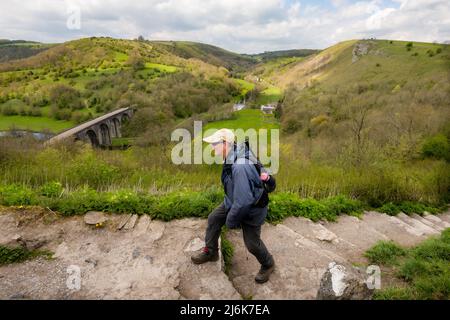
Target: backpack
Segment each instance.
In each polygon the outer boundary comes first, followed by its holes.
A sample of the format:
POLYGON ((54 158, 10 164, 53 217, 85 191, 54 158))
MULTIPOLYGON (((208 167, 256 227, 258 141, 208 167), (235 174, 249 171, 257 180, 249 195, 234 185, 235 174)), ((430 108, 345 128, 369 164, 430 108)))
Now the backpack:
MULTIPOLYGON (((276 189, 276 182, 275 178, 271 175, 269 173, 269 179, 265 181, 261 180, 263 188, 263 192, 260 198, 256 201, 254 205, 257 207, 263 208, 268 205, 269 201, 269 196, 268 194, 272 192, 276 189)), ((258 174, 258 176, 260 176, 262 171, 264 168, 263 164, 261 163, 257 157, 256 156, 257 163, 254 164, 256 170, 258 174)), ((245 142, 245 146, 250 150, 248 139, 246 139, 245 142)))

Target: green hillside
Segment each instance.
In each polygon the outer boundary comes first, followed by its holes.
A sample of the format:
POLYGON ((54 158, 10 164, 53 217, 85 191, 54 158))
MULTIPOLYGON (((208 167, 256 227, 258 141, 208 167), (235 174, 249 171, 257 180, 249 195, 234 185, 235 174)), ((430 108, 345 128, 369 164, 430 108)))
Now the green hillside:
MULTIPOLYGON (((285 90, 281 113, 281 126, 285 135, 286 148, 293 150, 287 158, 301 167, 304 160, 340 170, 359 172, 359 180, 367 180, 362 187, 356 187, 361 181, 351 183, 355 195, 370 198, 373 203, 398 198, 421 199, 431 201, 448 199, 450 193, 448 188, 450 179, 448 161, 450 157, 450 110, 448 102, 450 98, 450 46, 440 44, 379 40, 346 41, 294 64, 287 69, 279 68, 268 79, 285 90), (433 184, 433 195, 424 196, 426 190, 431 190, 429 183, 433 184)), ((290 174, 297 177, 295 168, 290 174)))
POLYGON ((40 185, 54 180, 78 187, 86 184, 98 189, 127 188, 142 190, 172 190, 182 188, 201 190, 217 185, 216 168, 205 166, 175 166, 170 161, 170 134, 175 127, 192 128, 194 120, 204 120, 204 128, 280 128, 280 169, 277 174, 279 190, 296 193, 302 197, 323 198, 340 195, 358 199, 370 206, 389 208, 417 203, 438 206, 450 202, 450 110, 448 102, 450 98, 450 50, 448 45, 412 42, 377 40, 346 41, 308 56, 275 56, 264 60, 227 52, 217 47, 188 42, 157 42, 93 37, 67 42, 25 59, 0 64, 0 128, 20 127, 25 129, 58 131, 120 107, 135 105, 137 112, 123 131, 126 139, 133 142, 133 147, 126 151, 115 152, 83 149, 78 146, 71 151, 41 150, 34 146, 38 151, 24 156, 20 163, 12 161, 17 151, 15 143, 5 142, 0 151, 0 157, 12 160, 2 168, 6 182, 40 185), (274 115, 262 115, 259 105, 276 102, 277 108, 274 115), (245 98, 247 109, 233 113, 233 104, 245 98), (45 163, 52 163, 53 173, 44 168, 45 163), (65 166, 66 157, 72 159, 74 166, 65 166), (43 161, 35 161, 36 152, 43 161))
MULTIPOLYGON (((170 123, 197 113, 204 112, 215 105, 235 100, 245 93, 240 79, 233 79, 226 68, 207 63, 216 54, 220 54, 222 59, 236 59, 239 63, 239 56, 211 46, 187 43, 179 43, 181 48, 197 48, 194 54, 189 57, 177 51, 177 56, 167 43, 92 37, 59 44, 28 58, 0 63, 0 109, 2 128, 14 127, 24 129, 41 127, 30 124, 40 120, 45 129, 56 132, 120 107, 132 105, 139 109, 148 126, 157 118, 158 124, 170 129, 170 123), (172 95, 168 96, 166 92, 176 83, 178 90, 172 95), (31 116, 36 118, 28 124, 31 116), (202 98, 208 91, 208 98, 202 98)), ((141 120, 138 129, 132 124, 130 128, 130 134, 146 132, 141 120)))
POLYGON ((52 44, 45 44, 37 42, 21 40, 14 40, 0 39, 0 63, 9 61, 14 60, 26 58, 37 54, 48 49, 54 45, 52 44))
POLYGON ((235 69, 241 71, 253 66, 258 60, 252 57, 231 52, 218 47, 206 44, 186 41, 151 41, 152 44, 161 46, 162 47, 173 54, 187 59, 192 58, 198 59, 210 64, 217 66, 221 66, 231 70, 235 69))

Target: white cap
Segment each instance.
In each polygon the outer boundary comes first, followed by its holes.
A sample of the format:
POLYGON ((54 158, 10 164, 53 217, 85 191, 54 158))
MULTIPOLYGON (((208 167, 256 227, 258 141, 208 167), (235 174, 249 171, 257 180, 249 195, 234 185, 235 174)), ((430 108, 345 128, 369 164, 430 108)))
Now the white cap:
POLYGON ((213 134, 203 139, 203 141, 204 141, 208 143, 217 143, 223 141, 230 142, 228 143, 233 143, 235 138, 234 134, 231 130, 226 128, 221 128, 223 129, 218 130, 213 134))

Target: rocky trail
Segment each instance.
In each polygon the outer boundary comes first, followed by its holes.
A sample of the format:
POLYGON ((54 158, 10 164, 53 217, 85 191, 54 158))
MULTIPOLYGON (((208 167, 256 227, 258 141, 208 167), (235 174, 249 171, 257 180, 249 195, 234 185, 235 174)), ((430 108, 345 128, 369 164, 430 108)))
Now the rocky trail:
MULTIPOLYGON (((0 213, 0 245, 21 245, 31 249, 46 249, 54 252, 53 260, 41 257, 23 262, 0 266, 0 299, 250 299, 315 299, 322 276, 331 262, 353 265, 368 265, 362 254, 379 240, 392 240, 404 246, 412 246, 450 226, 450 210, 443 214, 422 216, 400 214, 394 217, 374 212, 365 212, 362 219, 346 215, 340 216, 337 222, 313 222, 307 219, 291 217, 276 225, 264 224, 261 235, 276 261, 276 268, 269 282, 262 284, 255 284, 254 277, 259 268, 257 261, 245 248, 241 230, 229 230, 226 237, 235 246, 229 276, 224 273, 223 259, 201 265, 193 265, 190 260, 191 254, 202 247, 206 220, 194 218, 164 222, 151 219, 147 216, 90 213, 84 216, 63 218, 45 209, 33 209, 11 210, 7 209, 0 213), (79 289, 73 279, 79 273, 81 281, 79 289)), ((382 288, 390 280, 382 278, 382 288)))

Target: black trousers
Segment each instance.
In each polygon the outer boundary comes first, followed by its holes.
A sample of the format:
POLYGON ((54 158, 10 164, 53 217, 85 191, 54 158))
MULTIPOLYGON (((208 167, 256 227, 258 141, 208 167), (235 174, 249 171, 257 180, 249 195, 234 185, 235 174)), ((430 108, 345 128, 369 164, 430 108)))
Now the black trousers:
MULTIPOLYGON (((261 226, 254 226, 242 223, 243 236, 245 245, 249 252, 254 255, 262 266, 269 267, 273 265, 273 258, 267 249, 260 237, 261 230, 261 226)), ((218 241, 221 231, 222 226, 225 225, 227 213, 223 202, 208 215, 208 224, 205 237, 205 243, 207 248, 211 251, 218 251, 218 241)))

